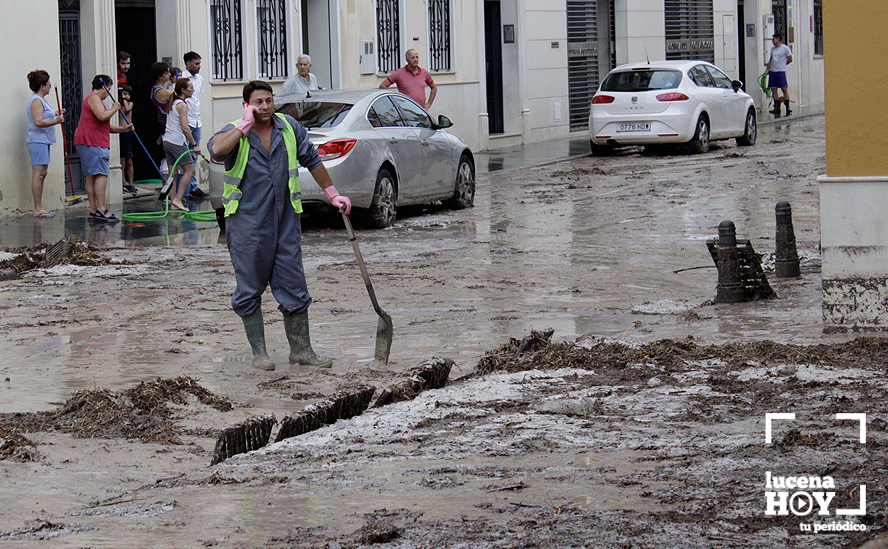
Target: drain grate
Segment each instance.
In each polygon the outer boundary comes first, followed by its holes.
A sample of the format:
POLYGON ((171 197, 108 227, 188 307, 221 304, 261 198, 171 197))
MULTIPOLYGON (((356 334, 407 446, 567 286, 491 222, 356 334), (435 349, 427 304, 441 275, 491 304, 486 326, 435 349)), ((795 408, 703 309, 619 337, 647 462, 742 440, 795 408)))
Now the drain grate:
POLYGON ((63 238, 63 239, 55 243, 46 250, 44 259, 42 263, 44 268, 49 268, 58 265, 64 257, 67 251, 68 246, 68 242, 67 238, 63 238))

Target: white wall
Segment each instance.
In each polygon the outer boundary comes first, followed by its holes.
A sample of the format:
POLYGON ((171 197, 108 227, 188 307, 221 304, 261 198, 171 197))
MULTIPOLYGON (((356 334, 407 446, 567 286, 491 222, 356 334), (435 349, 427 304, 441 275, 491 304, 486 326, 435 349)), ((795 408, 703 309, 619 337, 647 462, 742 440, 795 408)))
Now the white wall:
POLYGON ((885 276, 885 267, 888 263, 888 248, 884 244, 887 224, 883 214, 888 205, 888 177, 830 177, 822 176, 818 178, 820 184, 821 235, 824 329, 825 333, 855 331, 885 331, 882 319, 888 318, 888 280, 885 276))
MULTIPOLYGON (((0 133, 0 169, 4 173, 3 182, 0 186, 0 215, 4 216, 29 211, 33 208, 30 186, 31 176, 30 158, 26 146, 28 124, 26 111, 32 92, 28 85, 27 75, 31 70, 41 69, 49 71, 52 85, 60 87, 60 58, 58 34, 58 4, 56 0, 34 0, 27 5, 27 9, 7 9, 0 21, 0 30, 6 44, 19 44, 28 50, 6 56, 5 73, 8 77, 7 85, 0 88, 0 104, 4 105, 4 131, 0 133)), ((65 206, 64 175, 64 157, 61 128, 57 125, 56 136, 57 145, 51 147, 51 159, 43 193, 44 206, 48 209, 59 209, 65 206)), ((46 99, 56 109, 55 90, 46 99)))
MULTIPOLYGON (((567 63, 567 21, 565 0, 526 0, 522 24, 518 32, 523 31, 524 59, 524 70, 520 71, 527 77, 522 87, 527 91, 522 110, 526 112, 524 133, 526 142, 533 142, 563 137, 569 134, 569 105, 567 63)), ((516 40, 520 41, 522 36, 516 36, 516 40)))
POLYGON ((665 59, 665 9, 663 0, 614 0, 615 10, 615 27, 616 61, 617 65, 648 60, 660 60, 665 59))

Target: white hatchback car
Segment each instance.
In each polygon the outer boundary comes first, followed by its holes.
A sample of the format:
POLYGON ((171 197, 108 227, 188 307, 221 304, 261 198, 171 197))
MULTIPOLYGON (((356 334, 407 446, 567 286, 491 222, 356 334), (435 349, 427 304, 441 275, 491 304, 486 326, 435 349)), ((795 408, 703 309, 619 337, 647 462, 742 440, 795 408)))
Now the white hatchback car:
POLYGON ((757 136, 756 111, 752 97, 741 90, 742 82, 731 79, 722 71, 708 62, 696 60, 625 64, 610 71, 601 84, 591 103, 589 124, 592 153, 597 156, 611 154, 615 146, 636 145, 687 144, 691 152, 704 153, 709 150, 710 141, 736 138, 738 145, 749 146, 754 144, 757 136))

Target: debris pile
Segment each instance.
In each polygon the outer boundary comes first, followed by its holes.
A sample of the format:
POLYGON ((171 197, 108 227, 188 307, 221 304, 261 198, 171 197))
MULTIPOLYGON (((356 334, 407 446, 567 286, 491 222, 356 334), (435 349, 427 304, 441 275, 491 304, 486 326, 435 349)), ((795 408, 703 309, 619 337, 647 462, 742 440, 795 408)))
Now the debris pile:
POLYGON ((561 368, 594 369, 623 369, 632 364, 653 364, 667 368, 683 367, 686 362, 717 359, 736 366, 748 363, 773 364, 828 364, 839 367, 849 367, 864 364, 888 362, 888 339, 862 337, 848 342, 833 344, 801 345, 783 344, 767 341, 704 346, 698 345, 690 338, 683 340, 665 339, 637 346, 614 341, 600 340, 590 345, 581 345, 565 342, 551 343, 552 331, 535 331, 521 340, 513 338, 498 349, 486 353, 480 360, 472 376, 479 376, 498 371, 549 370, 561 368))
POLYGON ((41 456, 34 448, 34 443, 12 428, 0 426, 0 461, 5 460, 21 462, 35 461, 39 460, 41 456))
POLYGON ((17 255, 12 258, 0 261, 0 272, 12 271, 20 273, 37 268, 43 268, 63 264, 72 264, 82 266, 101 266, 111 264, 110 260, 99 254, 99 248, 73 237, 69 240, 62 240, 54 244, 42 243, 32 246, 13 248, 8 248, 4 251, 17 255))
POLYGON ((103 388, 76 391, 68 400, 55 411, 27 413, 0 414, 0 432, 6 429, 24 433, 55 430, 60 430, 81 438, 119 438, 169 444, 179 444, 180 431, 174 424, 176 417, 167 404, 187 405, 189 395, 193 395, 202 403, 223 412, 231 410, 233 405, 227 399, 215 395, 199 385, 193 378, 182 376, 177 378, 158 379, 121 392, 113 392, 103 388))

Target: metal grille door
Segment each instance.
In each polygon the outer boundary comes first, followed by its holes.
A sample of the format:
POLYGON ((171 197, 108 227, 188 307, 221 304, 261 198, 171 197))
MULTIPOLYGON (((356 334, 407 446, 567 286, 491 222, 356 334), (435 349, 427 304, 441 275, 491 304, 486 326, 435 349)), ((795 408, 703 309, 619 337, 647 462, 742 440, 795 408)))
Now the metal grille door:
POLYGON ((597 0, 568 0, 567 5, 569 99, 569 121, 571 130, 581 130, 587 127, 591 100, 599 85, 599 43, 598 4, 597 0))
POLYGON ((713 4, 712 0, 665 0, 665 16, 666 58, 671 60, 698 59, 714 62, 714 33, 713 4))
MULTIPOLYGON (((66 147, 73 177, 73 188, 78 192, 84 191, 84 186, 80 168, 80 161, 73 144, 74 133, 79 122, 81 106, 83 100, 82 91, 79 13, 79 5, 75 4, 73 9, 60 9, 64 7, 70 8, 70 5, 60 5, 59 19, 60 33, 59 37, 61 57, 60 61, 61 73, 55 81, 59 86, 62 106, 66 109, 63 138, 66 143, 66 147)), ((69 170, 65 169, 66 192, 71 190, 72 186, 69 180, 69 170)))

